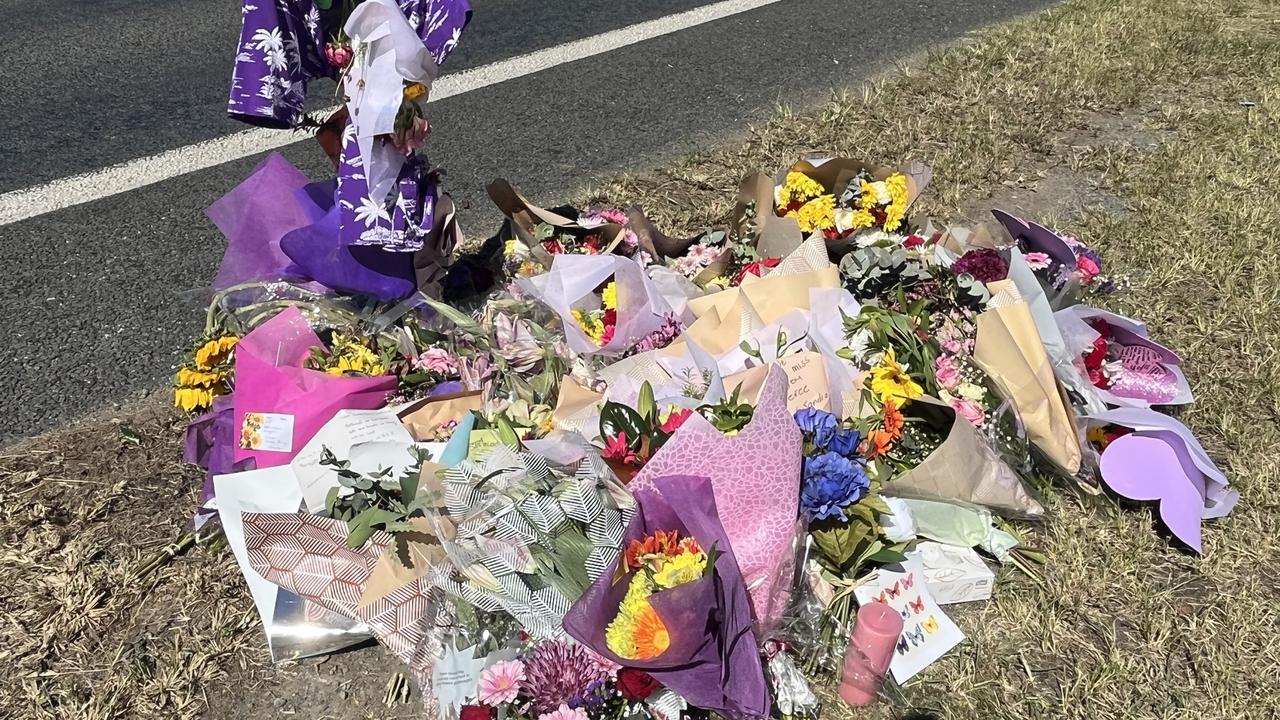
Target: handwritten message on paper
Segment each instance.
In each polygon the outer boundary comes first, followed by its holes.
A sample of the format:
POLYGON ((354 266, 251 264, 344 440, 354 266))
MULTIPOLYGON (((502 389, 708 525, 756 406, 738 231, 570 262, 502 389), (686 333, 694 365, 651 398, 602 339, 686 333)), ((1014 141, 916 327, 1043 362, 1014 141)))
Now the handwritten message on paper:
POLYGON ((788 410, 792 412, 808 407, 831 411, 831 398, 828 380, 823 359, 819 353, 807 351, 781 357, 778 361, 786 372, 789 380, 788 399, 788 410))

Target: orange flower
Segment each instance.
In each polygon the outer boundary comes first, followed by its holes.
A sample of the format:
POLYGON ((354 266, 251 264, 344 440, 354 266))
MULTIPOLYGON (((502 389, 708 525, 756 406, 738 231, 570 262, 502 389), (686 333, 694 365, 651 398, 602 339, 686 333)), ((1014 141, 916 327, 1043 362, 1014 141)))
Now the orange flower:
POLYGON ((903 416, 892 399, 890 399, 885 402, 883 414, 883 426, 884 430, 888 435, 891 441, 896 441, 902 437, 905 421, 903 416))
POLYGON ((867 460, 873 460, 887 453, 895 439, 887 432, 883 430, 870 430, 867 435, 863 445, 862 454, 867 460))
POLYGON ((702 551, 694 538, 680 538, 678 531, 669 531, 658 530, 641 541, 631 541, 625 553, 624 562, 627 569, 638 569, 642 567, 653 565, 652 569, 657 569, 657 565, 652 562, 674 556, 683 552, 698 553, 702 551))
POLYGON ((656 658, 666 651, 670 644, 670 637, 664 623, 651 605, 647 605, 636 615, 633 639, 636 647, 636 656, 632 659, 645 660, 656 658))

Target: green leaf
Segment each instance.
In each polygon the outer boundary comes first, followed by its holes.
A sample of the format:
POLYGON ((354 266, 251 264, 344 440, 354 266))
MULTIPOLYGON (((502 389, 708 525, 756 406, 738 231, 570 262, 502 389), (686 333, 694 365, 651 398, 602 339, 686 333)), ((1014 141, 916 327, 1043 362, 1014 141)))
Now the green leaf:
POLYGON ((347 540, 348 546, 353 549, 358 549, 371 537, 373 530, 371 523, 377 508, 371 507, 360 513, 348 523, 349 534, 347 540))
POLYGON ((606 440, 617 436, 622 433, 626 435, 628 447, 638 451, 642 443, 642 438, 648 434, 649 425, 637 411, 623 404, 614 402, 606 402, 602 408, 600 418, 600 431, 602 438, 606 440))
POLYGON ((837 567, 843 567, 853 556, 856 549, 857 541, 850 523, 835 524, 811 531, 813 537, 820 551, 837 567))
POLYGON ((883 498, 878 495, 869 495, 860 500, 859 504, 867 507, 880 515, 891 515, 892 511, 883 498))
POLYGON ((496 419, 497 429, 500 441, 504 444, 514 449, 518 449, 522 446, 519 435, 505 415, 499 415, 496 419))
POLYGON ((896 546, 890 546, 882 548, 866 557, 866 561, 879 564, 889 564, 905 561, 906 555, 896 546))

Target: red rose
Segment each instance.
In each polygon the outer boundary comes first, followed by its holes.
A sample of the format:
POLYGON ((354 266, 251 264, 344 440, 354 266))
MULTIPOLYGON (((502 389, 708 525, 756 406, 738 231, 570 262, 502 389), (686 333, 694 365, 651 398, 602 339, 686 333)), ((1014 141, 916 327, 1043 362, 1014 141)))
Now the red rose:
POLYGON ((903 244, 906 249, 912 249, 920 246, 925 243, 925 239, 919 235, 913 234, 906 238, 903 244))
MULTIPOLYGON (((617 687, 624 698, 633 701, 643 701, 662 686, 648 673, 632 668, 622 668, 617 674, 617 687)), ((465 717, 460 720, 470 720, 465 717)))
POLYGON ((492 707, 485 705, 463 705, 460 711, 459 720, 492 720, 494 713, 492 707))

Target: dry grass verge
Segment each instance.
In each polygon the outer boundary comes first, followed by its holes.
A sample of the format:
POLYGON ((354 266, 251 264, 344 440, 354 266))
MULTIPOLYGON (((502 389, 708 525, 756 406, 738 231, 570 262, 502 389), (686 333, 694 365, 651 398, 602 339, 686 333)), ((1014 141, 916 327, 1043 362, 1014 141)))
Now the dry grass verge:
MULTIPOLYGON (((1051 500, 1052 521, 1036 539, 1050 555, 1043 589, 1007 572, 992 602, 956 613, 970 640, 905 688, 900 703, 880 705, 867 716, 1202 718, 1269 717, 1280 704, 1280 656, 1274 648, 1280 557, 1280 301, 1280 58, 1280 12, 1265 0, 1075 0, 1051 12, 984 32, 971 42, 933 54, 922 66, 802 113, 782 111, 746 143, 596 189, 596 199, 639 200, 668 227, 687 230, 720 217, 742 173, 784 165, 808 150, 894 161, 925 160, 937 171, 921 211, 940 217, 981 217, 992 203, 1026 211, 1099 244, 1112 269, 1130 273, 1134 287, 1113 306, 1147 320, 1155 336, 1183 352, 1199 401, 1184 417, 1243 494, 1236 514, 1209 527, 1203 560, 1174 551, 1153 531, 1151 513, 1103 502, 1086 508, 1067 495, 1051 500)), ((229 556, 196 549, 138 580, 137 569, 178 535, 194 500, 197 474, 178 465, 178 427, 166 411, 146 407, 117 422, 50 434, 0 454, 0 597, 8 611, 0 632, 0 656, 11 668, 0 694, 0 716, 34 718, 321 717, 350 718, 413 714, 411 706, 382 710, 380 700, 392 664, 373 649, 282 668, 268 666, 253 610, 229 556)), ((837 706, 831 715, 857 715, 837 706)))

